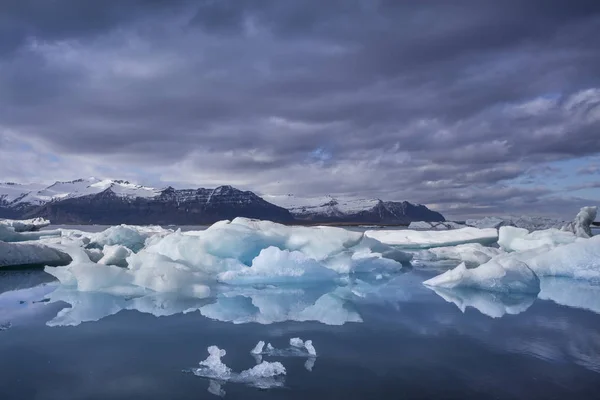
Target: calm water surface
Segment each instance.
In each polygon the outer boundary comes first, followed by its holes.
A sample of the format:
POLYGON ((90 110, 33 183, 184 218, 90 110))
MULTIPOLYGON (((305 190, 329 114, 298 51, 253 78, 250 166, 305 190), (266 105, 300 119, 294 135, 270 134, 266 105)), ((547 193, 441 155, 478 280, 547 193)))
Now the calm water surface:
POLYGON ((225 383, 221 388, 227 398, 261 399, 352 398, 422 399, 427 398, 470 399, 597 399, 600 386, 600 292, 600 288, 582 282, 547 281, 539 298, 509 298, 478 293, 436 293, 420 283, 437 272, 414 268, 383 282, 371 284, 358 280, 343 288, 323 286, 272 291, 267 288, 249 288, 204 301, 160 297, 142 301, 95 294, 55 294, 56 285, 44 271, 0 271, 0 324, 4 327, 0 334, 0 399, 193 399, 216 398, 208 389, 211 382, 185 371, 207 357, 206 347, 214 344, 228 351, 223 361, 236 372, 256 365, 248 351, 260 340, 270 341, 275 347, 285 347, 290 337, 312 339, 318 355, 310 372, 305 365, 307 359, 267 357, 268 361, 281 361, 287 369, 284 388, 261 390, 241 384, 225 383), (300 322, 297 308, 311 305, 324 297, 338 299, 314 318, 343 325, 329 325, 319 322, 300 322), (53 302, 39 302, 49 297, 53 302))

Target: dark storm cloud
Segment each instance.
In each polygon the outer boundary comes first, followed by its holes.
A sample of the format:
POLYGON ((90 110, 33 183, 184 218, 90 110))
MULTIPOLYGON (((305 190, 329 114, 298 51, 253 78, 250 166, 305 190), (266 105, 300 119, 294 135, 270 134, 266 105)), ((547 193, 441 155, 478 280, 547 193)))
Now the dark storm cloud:
POLYGON ((460 211, 505 203, 514 209, 548 197, 549 189, 525 190, 511 188, 510 181, 519 178, 535 185, 556 175, 546 163, 600 153, 600 57, 595 40, 600 29, 600 3, 596 1, 486 1, 306 0, 102 1, 4 1, 0 8, 0 130, 62 156, 83 155, 100 164, 117 163, 127 169, 145 170, 161 179, 198 184, 233 183, 263 192, 376 196, 433 203, 460 211))

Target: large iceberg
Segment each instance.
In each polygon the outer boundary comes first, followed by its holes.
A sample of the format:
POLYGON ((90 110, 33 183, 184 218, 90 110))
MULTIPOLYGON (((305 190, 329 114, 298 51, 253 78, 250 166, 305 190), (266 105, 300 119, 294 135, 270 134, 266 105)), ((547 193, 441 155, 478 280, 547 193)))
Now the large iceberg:
POLYGON ((574 233, 578 237, 585 238, 589 238, 593 236, 591 228, 591 224, 595 221, 597 214, 597 207, 593 206, 594 207, 583 207, 577 215, 573 221, 565 225, 562 229, 566 231, 574 233))
POLYGON ((71 260, 69 255, 56 249, 37 243, 7 243, 0 240, 0 267, 15 266, 40 265, 67 265, 71 260))
POLYGON ((366 237, 361 233, 330 227, 290 227, 266 221, 237 218, 232 221, 221 221, 203 231, 189 232, 166 232, 147 229, 143 231, 125 226, 114 227, 94 236, 89 244, 104 246, 102 258, 96 263, 91 260, 96 256, 89 249, 69 248, 76 253, 70 266, 57 269, 47 268, 48 273, 56 276, 63 284, 85 291, 145 293, 149 291, 164 293, 175 292, 197 297, 209 296, 210 287, 218 283, 239 284, 284 284, 335 280, 341 274, 357 272, 370 272, 380 269, 394 271, 402 268, 401 262, 410 260, 411 255, 366 237))
POLYGON ((499 229, 499 236, 498 243, 501 248, 507 251, 515 251, 519 252, 547 247, 552 248, 561 245, 569 244, 574 242, 579 239, 573 233, 563 231, 556 229, 551 229, 536 231, 530 233, 526 229, 507 226, 504 226, 499 229))
POLYGON ((50 221, 43 218, 32 218, 34 219, 22 220, 0 219, 0 225, 7 226, 13 228, 17 232, 37 231, 42 228, 50 225, 50 221))
POLYGON ((400 229, 394 230, 369 230, 365 232, 366 236, 377 240, 385 244, 397 246, 412 249, 451 246, 467 243, 478 243, 487 244, 494 243, 498 237, 498 233, 496 229, 480 229, 469 227, 445 231, 426 231, 404 230, 400 229))
POLYGON ((505 293, 526 293, 537 294, 540 290, 540 282, 538 276, 524 263, 512 258, 506 258, 498 257, 476 268, 468 269, 464 262, 455 268, 424 282, 427 286, 444 288, 448 289, 463 288, 468 288, 505 293))
POLYGON ((466 221, 466 225, 481 229, 490 228, 495 228, 497 229, 503 226, 509 226, 526 229, 530 231, 548 229, 559 229, 564 225, 564 221, 556 219, 544 217, 516 216, 495 216, 493 217, 486 217, 479 219, 470 219, 466 221))

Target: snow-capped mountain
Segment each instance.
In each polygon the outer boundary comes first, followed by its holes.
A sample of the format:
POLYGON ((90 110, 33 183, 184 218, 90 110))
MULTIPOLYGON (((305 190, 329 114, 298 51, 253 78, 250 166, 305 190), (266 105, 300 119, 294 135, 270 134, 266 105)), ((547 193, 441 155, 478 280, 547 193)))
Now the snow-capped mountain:
POLYGON ((307 198, 290 195, 282 196, 262 196, 265 200, 287 209, 299 220, 315 222, 366 223, 397 224, 407 224, 413 221, 446 221, 440 213, 430 210, 425 205, 414 204, 404 201, 400 202, 386 201, 378 199, 346 199, 327 196, 307 198))
POLYGON ((252 192, 239 190, 230 186, 221 186, 214 189, 175 189, 171 187, 160 189, 139 185, 123 180, 89 178, 65 182, 56 182, 49 186, 34 184, 0 183, 0 218, 28 218, 41 217, 49 219, 54 223, 135 224, 209 224, 222 219, 232 219, 238 216, 264 219, 287 223, 350 223, 407 224, 413 221, 444 221, 444 217, 422 205, 417 205, 406 202, 389 202, 376 199, 345 199, 328 196, 312 198, 304 198, 292 196, 258 196, 252 192))

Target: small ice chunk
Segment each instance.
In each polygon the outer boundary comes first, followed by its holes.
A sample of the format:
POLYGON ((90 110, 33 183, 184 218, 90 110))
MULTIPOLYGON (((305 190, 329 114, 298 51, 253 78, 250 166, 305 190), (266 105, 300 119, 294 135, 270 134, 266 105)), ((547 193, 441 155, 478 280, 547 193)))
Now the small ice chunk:
POLYGON ((312 372, 312 370, 314 367, 316 359, 316 357, 308 357, 304 365, 305 369, 310 372, 312 372))
POLYGON ((205 360, 198 363, 203 371, 203 376, 227 380, 231 377, 231 369, 224 364, 221 360, 222 357, 226 355, 226 351, 224 349, 220 349, 216 346, 212 346, 208 347, 208 351, 209 355, 205 360))
POLYGON ((267 352, 268 351, 272 351, 275 350, 271 343, 268 343, 266 347, 267 352))
POLYGON ((300 348, 304 347, 304 343, 302 339, 295 337, 297 338, 291 338, 289 342, 291 346, 295 347, 300 348))
POLYGON ((307 340, 304 342, 304 346, 305 348, 311 356, 317 356, 316 351, 312 343, 312 340, 307 340))
POLYGON ((234 381, 247 382, 253 382, 265 378, 269 378, 277 376, 286 374, 286 370, 284 366, 279 362, 270 362, 264 361, 259 364, 249 369, 240 372, 239 376, 235 377, 234 381))
POLYGON ((265 342, 263 341, 259 341, 255 347, 251 350, 251 354, 256 354, 254 355, 260 354, 262 353, 265 345, 265 342))

